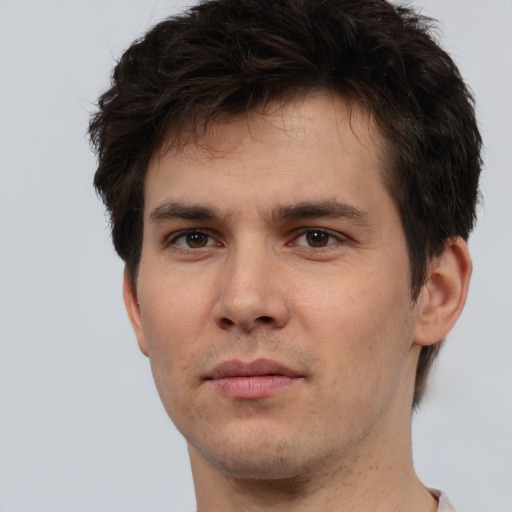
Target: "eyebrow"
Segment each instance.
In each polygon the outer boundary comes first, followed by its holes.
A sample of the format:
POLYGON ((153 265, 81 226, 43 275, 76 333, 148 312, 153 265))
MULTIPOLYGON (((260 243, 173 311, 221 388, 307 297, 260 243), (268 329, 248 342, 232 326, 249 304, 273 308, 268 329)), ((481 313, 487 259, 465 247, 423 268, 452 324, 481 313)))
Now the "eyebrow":
POLYGON ((334 199, 325 201, 309 202, 309 201, 286 205, 279 207, 274 216, 278 218, 287 219, 316 218, 330 218, 334 219, 341 218, 345 218, 354 222, 362 226, 371 227, 370 217, 368 213, 347 203, 343 203, 334 199))
POLYGON ((150 213, 149 218, 150 221, 156 223, 167 220, 175 219, 198 220, 209 220, 219 217, 214 207, 190 204, 178 202, 170 201, 156 208, 150 213))
MULTIPOLYGON (((371 223, 367 212, 346 203, 333 199, 334 200, 312 201, 307 201, 280 206, 274 209, 272 216, 274 220, 298 219, 329 218, 333 219, 344 218, 352 221, 361 226, 371 227, 371 223)), ((198 220, 212 220, 217 219, 221 216, 215 207, 207 205, 186 204, 181 202, 169 201, 153 209, 149 216, 150 222, 156 223, 173 219, 198 220)))

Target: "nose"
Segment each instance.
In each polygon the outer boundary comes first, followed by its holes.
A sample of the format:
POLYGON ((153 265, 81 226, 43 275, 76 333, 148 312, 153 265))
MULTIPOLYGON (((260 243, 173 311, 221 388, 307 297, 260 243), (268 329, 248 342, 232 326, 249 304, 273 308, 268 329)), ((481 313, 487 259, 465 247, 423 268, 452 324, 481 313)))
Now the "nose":
POLYGON ((275 256, 263 250, 257 252, 252 248, 240 249, 233 252, 226 260, 220 277, 218 298, 213 310, 214 321, 222 330, 250 332, 260 328, 275 329, 282 328, 288 321, 290 314, 286 290, 285 279, 275 256))

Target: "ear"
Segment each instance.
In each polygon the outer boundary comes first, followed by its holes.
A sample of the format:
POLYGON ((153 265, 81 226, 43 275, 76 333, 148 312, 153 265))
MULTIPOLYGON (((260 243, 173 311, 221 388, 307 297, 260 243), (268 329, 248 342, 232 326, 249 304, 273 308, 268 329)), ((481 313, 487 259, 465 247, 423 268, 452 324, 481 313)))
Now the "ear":
POLYGON ((149 355, 148 347, 142 324, 141 314, 136 291, 135 286, 126 268, 125 269, 123 279, 123 296, 127 312, 132 326, 138 342, 139 347, 143 354, 147 356, 149 355))
POLYGON ((472 264, 466 242, 460 236, 450 240, 441 254, 431 260, 428 269, 428 278, 423 286, 418 299, 416 320, 413 341, 418 345, 425 346, 434 344, 444 339, 454 325, 461 313, 466 301, 472 269, 472 264))

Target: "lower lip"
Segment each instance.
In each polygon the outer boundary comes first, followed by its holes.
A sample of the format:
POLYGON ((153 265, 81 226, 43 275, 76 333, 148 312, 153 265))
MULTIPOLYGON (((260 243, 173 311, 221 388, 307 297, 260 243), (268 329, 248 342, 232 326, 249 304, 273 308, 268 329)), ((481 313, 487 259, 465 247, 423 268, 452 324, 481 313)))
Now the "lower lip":
POLYGON ((278 375, 269 375, 266 376, 230 377, 216 379, 209 381, 215 388, 223 394, 234 398, 257 399, 266 398, 288 388, 302 379, 278 375))

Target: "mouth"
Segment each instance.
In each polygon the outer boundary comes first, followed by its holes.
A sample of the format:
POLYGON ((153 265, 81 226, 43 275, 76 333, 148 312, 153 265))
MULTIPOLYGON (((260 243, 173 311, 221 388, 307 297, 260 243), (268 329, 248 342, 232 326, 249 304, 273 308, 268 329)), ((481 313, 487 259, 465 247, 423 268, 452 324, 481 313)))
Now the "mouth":
POLYGON ((303 375, 276 361, 265 359, 258 359, 251 362, 245 362, 238 360, 226 361, 214 367, 206 379, 214 389, 222 394, 233 398, 246 399, 260 399, 270 397, 287 389, 303 380, 303 375))

